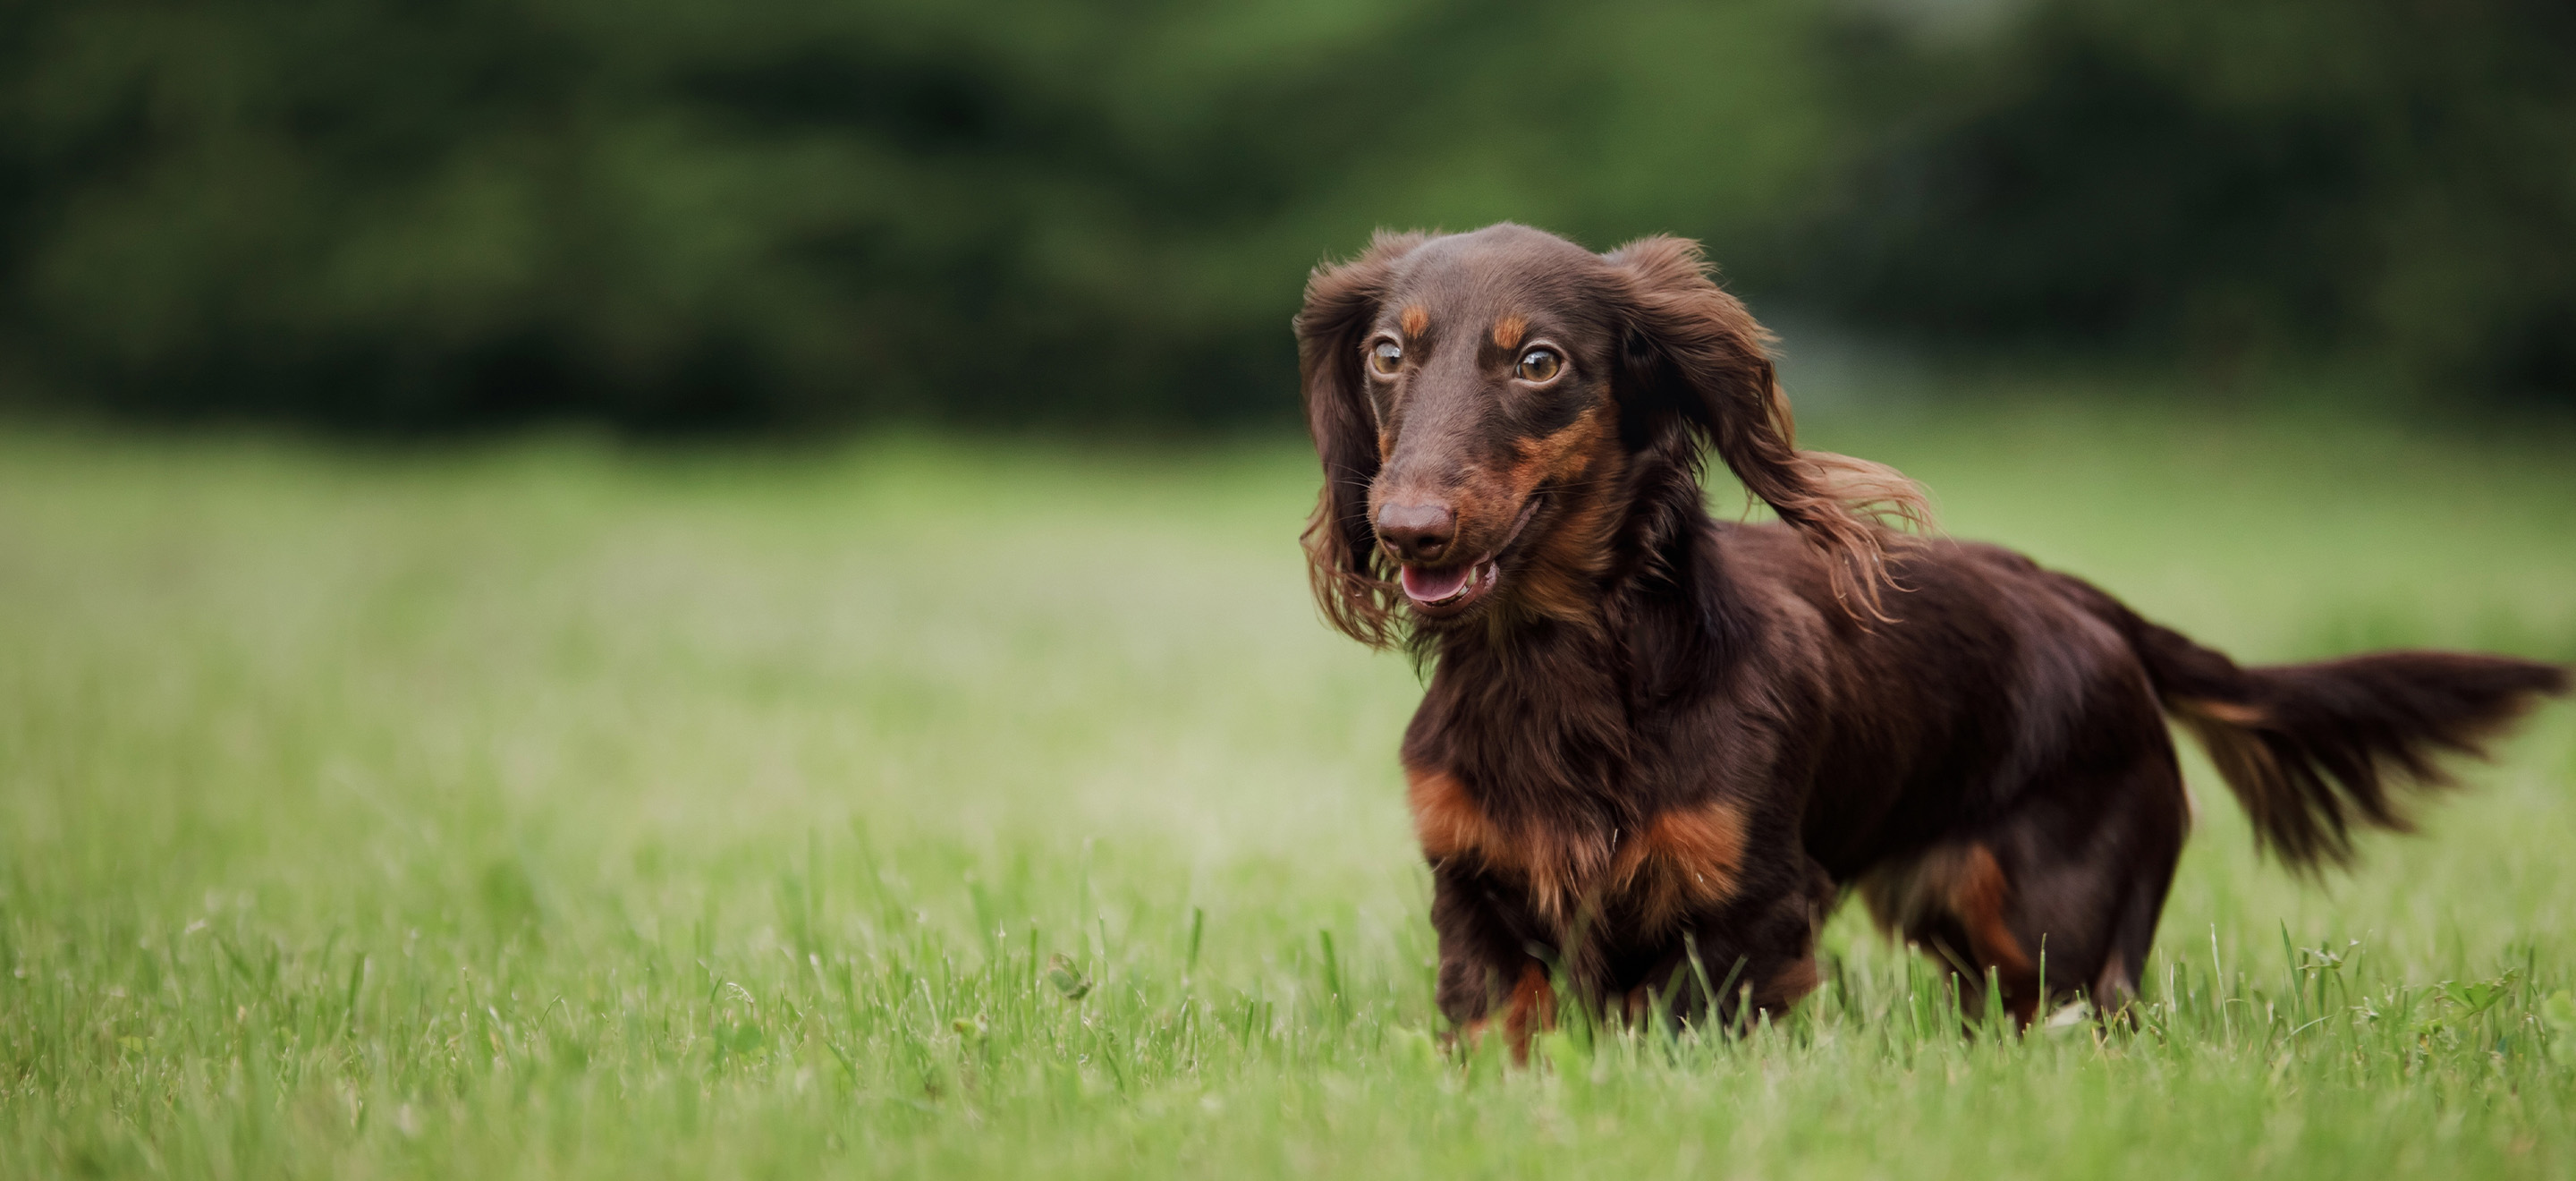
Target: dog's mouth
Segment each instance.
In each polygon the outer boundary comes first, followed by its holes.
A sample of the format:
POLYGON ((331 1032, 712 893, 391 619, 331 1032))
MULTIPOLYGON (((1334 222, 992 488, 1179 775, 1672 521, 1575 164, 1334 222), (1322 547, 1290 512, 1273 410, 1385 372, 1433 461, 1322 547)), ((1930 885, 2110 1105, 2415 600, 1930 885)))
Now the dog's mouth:
POLYGON ((1400 580, 1403 591, 1416 607, 1449 609, 1462 607, 1488 590, 1499 579, 1499 564, 1492 556, 1471 564, 1434 571, 1413 565, 1402 566, 1400 580))
POLYGON ((1535 514, 1541 498, 1534 494, 1529 498, 1502 543, 1480 558, 1461 564, 1436 568, 1412 564, 1401 565, 1399 582, 1404 594, 1418 612, 1437 617, 1457 614, 1490 593, 1501 580, 1500 556, 1510 547, 1535 514))

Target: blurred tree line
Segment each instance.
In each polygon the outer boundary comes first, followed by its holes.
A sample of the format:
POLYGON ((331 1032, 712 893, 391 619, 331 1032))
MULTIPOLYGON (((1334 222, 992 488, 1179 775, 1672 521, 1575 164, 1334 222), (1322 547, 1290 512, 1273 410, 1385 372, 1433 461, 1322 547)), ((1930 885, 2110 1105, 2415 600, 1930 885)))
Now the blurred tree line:
POLYGON ((1657 230, 1701 237, 1751 295, 1955 348, 2032 347, 2196 362, 2348 357, 2430 395, 2576 399, 2576 7, 2526 0, 2163 0, 1853 0, 1849 4, 1335 0, 1040 2, 601 0, 0 0, 0 373, 72 403, 152 416, 258 416, 391 430, 573 416, 656 430, 914 418, 987 424, 1288 420, 1294 397, 1287 323, 1309 265, 1356 249, 1377 224, 1466 227, 1511 217, 1606 245, 1657 230))

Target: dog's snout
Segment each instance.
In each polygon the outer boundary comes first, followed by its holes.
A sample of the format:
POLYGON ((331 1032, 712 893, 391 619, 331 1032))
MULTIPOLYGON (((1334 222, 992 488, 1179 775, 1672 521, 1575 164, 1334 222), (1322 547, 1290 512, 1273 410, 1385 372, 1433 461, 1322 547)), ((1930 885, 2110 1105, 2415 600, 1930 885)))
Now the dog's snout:
POLYGON ((1375 528, 1380 539, 1400 560, 1409 563, 1436 561, 1446 553, 1456 533, 1456 513, 1446 503, 1390 504, 1380 506, 1375 519, 1375 528))

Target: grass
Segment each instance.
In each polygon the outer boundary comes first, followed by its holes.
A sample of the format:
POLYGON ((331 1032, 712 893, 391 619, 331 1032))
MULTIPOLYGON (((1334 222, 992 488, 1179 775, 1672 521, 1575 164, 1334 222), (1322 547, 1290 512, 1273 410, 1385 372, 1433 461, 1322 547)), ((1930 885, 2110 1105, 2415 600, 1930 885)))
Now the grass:
MULTIPOLYGON (((1405 662, 1338 641, 1313 618, 1292 540, 1311 492, 1311 460, 1286 443, 1147 453, 890 439, 823 453, 633 453, 568 439, 424 453, 364 453, 250 439, 179 441, 23 429, 0 437, 0 1176, 700 1176, 1910 1176, 2570 1176, 2576 1161, 2576 709, 2545 711, 2412 840, 2372 839, 2362 872, 2306 887, 2255 861, 2240 815, 2196 762, 2204 818, 2165 914, 2142 1031, 1962 1036, 1935 974, 1845 913, 1829 932, 1829 984, 1790 1021, 1733 1038, 1571 1029, 1527 1072, 1434 1047, 1426 878, 1410 848, 1392 752, 1418 688, 1405 662)), ((2576 449, 2563 437, 2470 440, 2366 423, 2037 406, 1936 407, 1831 425, 1819 441, 1899 463, 1934 487, 1953 532, 2002 540, 2100 580, 2152 615, 2249 659, 2292 659, 2385 644, 2457 644, 2576 659, 2576 449)))

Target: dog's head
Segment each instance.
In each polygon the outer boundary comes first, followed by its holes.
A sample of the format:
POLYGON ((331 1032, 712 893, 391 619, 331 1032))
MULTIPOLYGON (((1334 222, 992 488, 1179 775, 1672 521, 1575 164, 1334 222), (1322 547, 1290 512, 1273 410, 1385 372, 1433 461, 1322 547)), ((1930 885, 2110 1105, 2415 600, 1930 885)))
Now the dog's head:
POLYGON ((1297 322, 1305 400, 1326 480, 1305 540, 1318 597, 1329 619, 1356 639, 1383 646, 1410 624, 1438 629, 1512 605, 1556 615, 1578 612, 1586 578, 1606 570, 1632 496, 1648 473, 1695 481, 1701 445, 1712 446, 1750 491, 1832 555, 1836 591, 1855 615, 1879 616, 1884 532, 1877 511, 1918 518, 1921 494, 1894 471, 1845 457, 1797 450, 1760 327, 1740 303, 1713 283, 1694 243, 1650 237, 1601 256, 1545 232, 1504 223, 1461 235, 1380 234, 1356 260, 1316 271, 1297 322))

